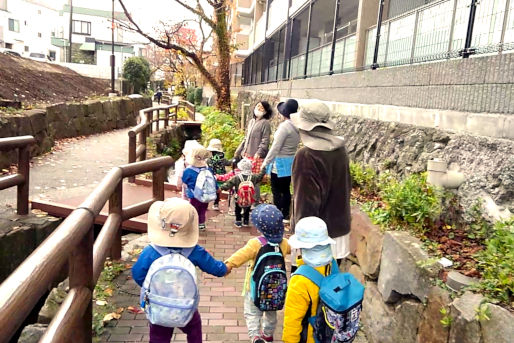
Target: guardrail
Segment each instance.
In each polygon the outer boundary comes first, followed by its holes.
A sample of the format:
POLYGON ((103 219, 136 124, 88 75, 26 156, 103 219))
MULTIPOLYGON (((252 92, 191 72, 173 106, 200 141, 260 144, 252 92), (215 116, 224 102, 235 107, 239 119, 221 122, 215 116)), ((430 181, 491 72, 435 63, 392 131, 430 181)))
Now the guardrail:
POLYGON ((17 137, 0 138, 0 151, 8 151, 18 149, 18 173, 9 175, 0 178, 0 190, 6 189, 12 187, 17 186, 17 213, 20 215, 26 215, 28 212, 29 185, 30 165, 30 154, 29 149, 30 145, 35 144, 37 140, 32 136, 21 136, 17 137))
POLYGON ((46 331, 40 342, 92 342, 92 293, 103 267, 105 259, 109 254, 114 260, 121 257, 121 222, 146 213, 153 201, 164 200, 164 184, 167 168, 173 164, 172 157, 161 157, 153 159, 120 166, 112 169, 95 189, 15 271, 0 285, 0 324, 2 341, 9 341, 63 267, 68 262, 70 291, 46 331), (123 208, 122 193, 123 179, 147 172, 152 172, 152 199, 123 208), (94 220, 108 200, 109 204, 109 215, 96 240, 94 240, 94 220))
POLYGON ((196 110, 195 105, 189 102, 184 100, 180 100, 179 103, 179 107, 185 108, 184 109, 188 115, 191 121, 195 121, 196 110))

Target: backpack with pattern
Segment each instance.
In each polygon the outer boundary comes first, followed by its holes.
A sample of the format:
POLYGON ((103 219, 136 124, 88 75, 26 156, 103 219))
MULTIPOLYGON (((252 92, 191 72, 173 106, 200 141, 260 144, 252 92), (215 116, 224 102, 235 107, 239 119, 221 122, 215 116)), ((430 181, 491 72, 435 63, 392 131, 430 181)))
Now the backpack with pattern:
POLYGON ((278 244, 269 243, 263 236, 257 237, 262 245, 257 255, 255 263, 250 280, 250 292, 255 305, 261 311, 274 311, 281 310, 284 306, 287 289, 287 280, 284 257, 278 244))
POLYGON ((237 194, 237 202, 240 207, 245 208, 249 207, 255 203, 255 187, 251 179, 251 175, 248 175, 248 178, 245 180, 242 174, 237 175, 241 181, 238 187, 237 194))
POLYGON ((203 203, 208 203, 215 200, 217 195, 216 184, 216 180, 212 172, 208 168, 204 168, 188 167, 198 172, 198 174, 193 192, 194 198, 203 203))

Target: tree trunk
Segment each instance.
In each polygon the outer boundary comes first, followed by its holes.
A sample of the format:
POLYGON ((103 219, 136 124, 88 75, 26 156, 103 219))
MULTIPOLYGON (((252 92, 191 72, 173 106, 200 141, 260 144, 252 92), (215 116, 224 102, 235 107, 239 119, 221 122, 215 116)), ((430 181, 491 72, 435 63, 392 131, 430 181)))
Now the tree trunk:
POLYGON ((230 83, 230 58, 231 60, 230 51, 230 34, 228 31, 226 20, 227 20, 226 15, 227 11, 226 4, 216 9, 216 42, 217 53, 218 57, 217 79, 219 87, 215 88, 217 99, 216 107, 220 110, 225 111, 231 113, 230 83))

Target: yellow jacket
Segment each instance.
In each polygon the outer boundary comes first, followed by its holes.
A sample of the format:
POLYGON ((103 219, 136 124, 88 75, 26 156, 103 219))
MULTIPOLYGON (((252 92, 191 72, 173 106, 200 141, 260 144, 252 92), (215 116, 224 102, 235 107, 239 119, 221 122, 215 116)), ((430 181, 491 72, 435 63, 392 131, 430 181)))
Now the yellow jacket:
MULTIPOLYGON (((251 272, 255 263, 255 259, 261 247, 262 247, 261 243, 257 237, 256 237, 249 240, 246 245, 238 250, 229 257, 225 262, 228 265, 232 267, 239 267, 245 263, 249 262, 248 263, 243 291, 243 295, 249 290, 250 284, 249 282, 250 278, 251 272)), ((284 256, 291 253, 291 249, 287 239, 283 238, 282 242, 280 243, 280 247, 281 251, 284 256)))
MULTIPOLYGON (((310 304, 312 303, 310 317, 316 314, 319 298, 319 287, 306 277, 299 275, 294 275, 290 280, 286 296, 282 339, 284 343, 296 343, 300 342, 300 337, 302 330, 302 322, 308 310, 310 304)), ((325 276, 330 274, 330 263, 328 265, 314 268, 325 276)), ((313 327, 309 324, 308 328, 307 343, 314 343, 313 332, 313 327)), ((297 262, 299 266, 303 264, 302 260, 298 258, 297 262)))

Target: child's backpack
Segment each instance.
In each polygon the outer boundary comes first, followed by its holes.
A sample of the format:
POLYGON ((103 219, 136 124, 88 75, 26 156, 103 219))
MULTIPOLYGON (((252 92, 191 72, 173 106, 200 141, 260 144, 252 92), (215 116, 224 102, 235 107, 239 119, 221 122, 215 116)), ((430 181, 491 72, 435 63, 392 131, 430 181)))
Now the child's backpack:
POLYGON ((319 301, 315 316, 309 318, 308 322, 312 325, 314 334, 314 339, 316 343, 346 343, 353 342, 359 328, 359 320, 362 307, 362 303, 364 292, 364 287, 351 273, 340 273, 336 261, 333 259, 331 274, 325 277, 315 269, 307 265, 301 265, 293 275, 301 275, 307 278, 316 284, 319 288, 319 301))
POLYGON ((255 305, 260 311, 274 311, 281 310, 284 306, 287 287, 287 280, 284 257, 278 244, 269 243, 263 236, 257 237, 262 245, 256 257, 256 261, 251 275, 250 288, 251 295, 255 305))
POLYGON ((183 249, 180 251, 173 250, 168 248, 158 247, 152 245, 162 256, 153 262, 150 267, 143 284, 140 295, 140 300, 141 308, 143 308, 150 323, 167 327, 184 327, 191 319, 198 306, 199 298, 199 294, 197 284, 195 267, 188 257, 194 248, 183 249))
POLYGON ((215 154, 213 152, 213 155, 209 161, 209 165, 216 175, 222 175, 226 173, 226 161, 223 153, 219 153, 215 154))
POLYGON ((255 203, 255 187, 251 179, 251 175, 248 175, 248 179, 245 181, 243 174, 237 174, 241 182, 238 187, 237 194, 237 202, 240 207, 245 208, 249 207, 255 203))
POLYGON ((216 180, 214 176, 211 171, 206 168, 201 169, 194 167, 189 167, 198 172, 198 174, 193 192, 194 198, 203 203, 208 203, 215 200, 217 195, 216 188, 216 180))

